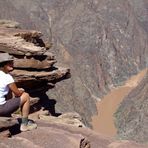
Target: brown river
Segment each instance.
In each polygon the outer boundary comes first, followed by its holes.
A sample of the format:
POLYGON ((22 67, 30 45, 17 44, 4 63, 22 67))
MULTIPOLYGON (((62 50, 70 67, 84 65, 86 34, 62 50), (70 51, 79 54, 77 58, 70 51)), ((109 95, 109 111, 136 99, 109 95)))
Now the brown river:
POLYGON ((126 82, 124 85, 113 89, 105 96, 99 101, 97 103, 98 115, 92 117, 92 124, 93 130, 101 134, 108 136, 116 136, 116 133, 117 131, 114 124, 114 117, 113 115, 117 109, 119 105, 122 101, 125 96, 134 88, 135 88, 142 79, 146 73, 147 70, 143 70, 138 74, 132 77, 128 80, 126 82))

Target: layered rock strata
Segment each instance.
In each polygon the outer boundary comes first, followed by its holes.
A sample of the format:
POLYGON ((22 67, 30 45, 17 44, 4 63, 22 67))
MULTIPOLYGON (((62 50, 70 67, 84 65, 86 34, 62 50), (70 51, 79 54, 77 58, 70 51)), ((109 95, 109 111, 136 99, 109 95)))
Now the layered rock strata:
MULTIPOLYGON (((68 68, 58 67, 52 66, 57 62, 54 55, 47 50, 50 48, 50 45, 45 44, 41 37, 42 33, 38 31, 30 30, 26 30, 10 28, 1 26, 0 29, 0 52, 6 52, 14 56, 14 68, 15 68, 11 73, 14 77, 18 87, 22 87, 33 96, 37 93, 38 98, 40 93, 45 93, 51 85, 51 87, 53 87, 55 83, 65 78, 70 74, 70 70, 68 68)), ((33 102, 36 102, 33 100, 32 98, 33 102)))

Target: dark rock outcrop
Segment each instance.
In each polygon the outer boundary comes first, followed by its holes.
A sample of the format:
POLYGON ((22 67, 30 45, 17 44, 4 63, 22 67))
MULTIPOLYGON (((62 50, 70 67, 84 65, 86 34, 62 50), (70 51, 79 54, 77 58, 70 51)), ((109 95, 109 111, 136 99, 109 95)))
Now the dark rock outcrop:
POLYGON ((118 134, 121 138, 125 139, 129 139, 134 140, 138 142, 147 142, 148 140, 148 99, 148 71, 144 78, 138 86, 133 90, 132 90, 126 98, 125 97, 123 102, 122 102, 115 115, 116 119, 116 125, 118 130, 118 134))
POLYGON ((85 127, 85 125, 81 122, 82 120, 79 114, 75 113, 66 113, 64 114, 63 114, 57 117, 50 116, 44 115, 39 115, 39 119, 41 119, 49 122, 50 123, 65 124, 68 125, 66 124, 72 125, 78 127, 85 127))

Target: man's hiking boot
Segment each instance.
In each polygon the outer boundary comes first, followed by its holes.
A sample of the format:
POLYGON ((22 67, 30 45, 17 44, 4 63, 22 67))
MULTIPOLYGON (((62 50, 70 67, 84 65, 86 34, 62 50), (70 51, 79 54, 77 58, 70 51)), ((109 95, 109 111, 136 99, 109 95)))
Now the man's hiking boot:
POLYGON ((20 129, 20 131, 25 132, 25 131, 29 131, 37 128, 37 124, 31 121, 30 122, 29 120, 27 125, 23 124, 21 124, 20 129))

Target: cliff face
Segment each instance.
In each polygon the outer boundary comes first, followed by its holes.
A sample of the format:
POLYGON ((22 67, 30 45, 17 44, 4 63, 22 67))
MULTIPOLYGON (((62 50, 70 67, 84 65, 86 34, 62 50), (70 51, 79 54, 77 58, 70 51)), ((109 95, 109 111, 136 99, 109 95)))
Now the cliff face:
POLYGON ((129 0, 129 2, 132 6, 133 8, 134 14, 135 12, 136 17, 140 22, 142 26, 146 31, 148 34, 148 26, 147 28, 148 22, 148 14, 147 16, 148 1, 146 0, 140 0, 142 1, 134 0, 130 0, 132 1, 129 0))
POLYGON ((126 0, 121 0, 117 1, 113 0, 85 0, 87 1, 79 0, 54 0, 56 1, 46 0, 39 1, 33 0, 31 1, 17 0, 0 1, 0 19, 12 19, 21 22, 21 26, 28 28, 28 27, 37 29, 42 31, 53 43, 52 49, 55 53, 59 61, 65 61, 61 63, 71 68, 72 78, 64 82, 57 84, 56 87, 47 93, 50 99, 57 99, 56 110, 57 112, 72 111, 74 110, 80 113, 83 117, 85 122, 89 122, 91 118, 90 118, 96 111, 95 100, 108 91, 112 86, 121 84, 126 79, 133 74, 146 67, 147 62, 148 48, 147 41, 148 41, 146 28, 147 22, 147 1, 145 0, 140 2, 135 0, 130 1, 126 0), (145 18, 138 14, 140 8, 141 14, 145 14, 145 18))
POLYGON ((148 122, 148 100, 148 71, 145 77, 137 87, 129 93, 129 94, 124 100, 121 104, 117 111, 115 115, 116 117, 116 125, 118 129, 118 133, 121 138, 126 139, 131 139, 140 142, 147 142, 148 140, 148 128, 147 130, 148 122))

